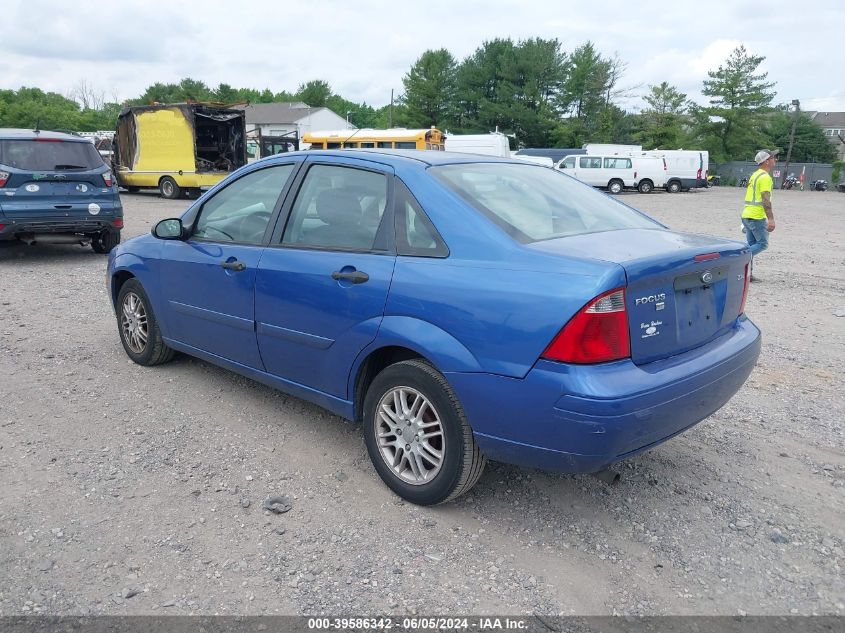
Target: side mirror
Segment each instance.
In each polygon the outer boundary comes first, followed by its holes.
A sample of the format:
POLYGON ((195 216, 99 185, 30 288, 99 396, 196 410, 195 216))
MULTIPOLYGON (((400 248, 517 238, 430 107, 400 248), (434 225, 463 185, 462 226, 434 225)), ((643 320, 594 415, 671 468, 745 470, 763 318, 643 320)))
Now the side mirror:
POLYGON ((156 238, 166 240, 180 240, 184 239, 184 228, 181 219, 166 219, 157 223, 152 230, 152 233, 156 238))

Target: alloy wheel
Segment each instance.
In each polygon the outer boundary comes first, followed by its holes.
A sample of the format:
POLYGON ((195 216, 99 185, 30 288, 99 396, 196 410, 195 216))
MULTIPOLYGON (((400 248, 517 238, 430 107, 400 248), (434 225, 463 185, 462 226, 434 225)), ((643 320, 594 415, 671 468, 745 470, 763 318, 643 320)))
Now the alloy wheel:
POLYGON ((146 310, 143 302, 139 296, 133 292, 128 292, 124 297, 122 304, 121 323, 121 332, 126 343, 133 353, 142 354, 146 347, 148 339, 148 323, 146 310))
POLYGON ((421 485, 431 482, 442 468, 445 452, 445 436, 440 417, 430 400, 418 390, 402 386, 393 388, 384 395, 379 402, 373 422, 380 455, 388 467, 403 481, 412 485, 421 485))

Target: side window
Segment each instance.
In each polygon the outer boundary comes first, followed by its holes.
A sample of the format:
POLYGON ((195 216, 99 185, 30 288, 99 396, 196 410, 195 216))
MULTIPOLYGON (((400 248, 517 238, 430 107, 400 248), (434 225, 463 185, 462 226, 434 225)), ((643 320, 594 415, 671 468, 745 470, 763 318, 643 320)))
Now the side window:
POLYGON ((632 164, 630 159, 626 158, 604 158, 604 168, 625 169, 630 169, 632 164))
POLYGON ((393 143, 389 141, 384 141, 376 143, 378 148, 383 148, 392 149, 393 147, 393 143))
POLYGON ((379 231, 387 200, 387 178, 384 174, 355 168, 330 165, 314 165, 309 169, 292 208, 291 215, 282 238, 282 244, 322 248, 362 251, 383 250, 387 248, 382 239, 379 231))
POLYGON ((416 149, 416 142, 410 142, 403 141, 395 143, 395 149, 416 149))
POLYGON ((602 164, 602 159, 599 157, 581 157, 579 160, 580 168, 601 168, 602 164))
POLYGON ((567 169, 571 169, 575 167, 575 158, 573 157, 569 157, 564 160, 562 164, 562 168, 567 169))
POLYGON ((261 242, 270 219, 287 181, 294 169, 294 164, 286 164, 262 169, 249 173, 228 185, 203 204, 193 232, 193 237, 221 242, 232 242, 257 244, 261 242))
POLYGON ((448 248, 431 222, 405 185, 397 179, 396 188, 394 220, 395 226, 397 251, 400 255, 446 258, 449 253, 448 248))

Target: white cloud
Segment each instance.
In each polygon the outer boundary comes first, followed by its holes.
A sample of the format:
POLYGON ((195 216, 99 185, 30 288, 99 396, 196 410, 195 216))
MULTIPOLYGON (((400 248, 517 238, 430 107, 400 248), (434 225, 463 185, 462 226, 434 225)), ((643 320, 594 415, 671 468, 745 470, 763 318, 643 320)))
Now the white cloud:
POLYGON ((827 67, 841 55, 839 27, 845 20, 845 5, 838 0, 806 0, 799 13, 743 0, 719 7, 683 0, 670 4, 647 0, 635 6, 619 0, 579 5, 511 0, 404 0, 360 0, 354 3, 331 0, 258 1, 190 0, 168 4, 137 0, 123 0, 119 3, 81 3, 68 10, 67 3, 54 0, 4 0, 3 35, 0 39, 0 88, 35 86, 65 94, 83 78, 109 96, 135 97, 153 82, 173 82, 188 76, 214 86, 222 82, 239 87, 291 91, 310 79, 324 79, 343 97, 380 107, 389 101, 391 88, 401 93, 403 76, 424 50, 444 47, 461 61, 486 40, 509 37, 515 40, 537 37, 559 39, 566 52, 591 39, 605 56, 616 54, 629 65, 621 85, 643 87, 666 80, 697 100, 707 71, 716 69, 740 41, 754 54, 765 56, 764 68, 777 84, 778 102, 799 98, 803 103, 823 103, 828 109, 845 110, 845 94, 831 89, 837 80, 827 67), (815 15, 824 17, 806 28, 798 26, 815 15))

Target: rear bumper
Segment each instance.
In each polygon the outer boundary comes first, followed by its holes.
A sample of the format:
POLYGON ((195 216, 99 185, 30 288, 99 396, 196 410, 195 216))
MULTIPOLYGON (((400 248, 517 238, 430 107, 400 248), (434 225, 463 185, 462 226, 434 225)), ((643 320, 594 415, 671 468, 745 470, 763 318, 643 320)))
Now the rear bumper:
POLYGON ((656 445, 689 428, 721 408, 742 386, 756 363, 761 347, 760 331, 744 317, 730 332, 695 350, 670 358, 638 366, 627 360, 595 366, 579 366, 540 361, 523 380, 487 374, 451 373, 446 375, 460 398, 481 450, 490 458, 499 461, 572 473, 593 472, 656 445))
POLYGON ((0 216, 0 223, 3 227, 0 231, 0 241, 17 239, 19 236, 43 234, 85 234, 98 233, 107 228, 114 228, 114 221, 122 218, 122 214, 95 218, 92 216, 88 218, 50 217, 43 217, 25 219, 21 218, 10 218, 6 216, 0 216))

